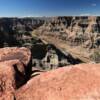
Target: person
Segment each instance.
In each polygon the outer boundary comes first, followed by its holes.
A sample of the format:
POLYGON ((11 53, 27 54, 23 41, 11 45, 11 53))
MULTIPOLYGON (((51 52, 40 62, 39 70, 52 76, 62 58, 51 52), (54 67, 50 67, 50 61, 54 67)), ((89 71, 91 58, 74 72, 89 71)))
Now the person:
POLYGON ((58 57, 55 51, 54 50, 51 56, 50 60, 51 70, 52 68, 56 69, 58 66, 59 60, 58 62, 58 57))

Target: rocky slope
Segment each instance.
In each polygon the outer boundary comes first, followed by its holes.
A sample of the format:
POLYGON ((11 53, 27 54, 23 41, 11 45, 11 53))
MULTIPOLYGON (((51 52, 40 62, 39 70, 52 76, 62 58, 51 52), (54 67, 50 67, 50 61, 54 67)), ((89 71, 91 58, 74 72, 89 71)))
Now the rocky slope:
POLYGON ((26 39, 26 35, 29 39, 30 38, 29 35, 30 37, 30 32, 32 31, 43 24, 44 21, 37 18, 38 19, 32 18, 0 18, 0 47, 9 46, 13 46, 21 44, 19 42, 19 40, 26 39))
POLYGON ((72 45, 77 45, 84 44, 84 47, 93 48, 99 47, 100 41, 100 17, 91 17, 93 16, 85 17, 86 16, 80 17, 70 17, 64 16, 62 17, 54 17, 46 18, 48 17, 42 18, 0 18, 0 32, 1 36, 0 40, 1 44, 7 43, 10 44, 13 42, 16 43, 15 39, 25 38, 25 37, 26 35, 30 36, 29 35, 30 32, 35 30, 36 28, 36 32, 40 34, 37 35, 52 35, 56 37, 57 38, 59 38, 68 42, 72 45))
POLYGON ((69 68, 65 67, 63 68, 59 68, 59 69, 44 73, 41 73, 40 76, 35 77, 29 81, 28 81, 26 85, 16 91, 16 99, 19 100, 67 100, 99 100, 100 98, 100 72, 99 74, 100 68, 100 64, 85 64, 81 65, 71 66, 69 68))
POLYGON ((99 100, 100 98, 100 72, 100 64, 81 64, 73 66, 65 67, 57 69, 51 71, 47 71, 47 72, 36 68, 32 68, 32 62, 31 53, 29 49, 22 47, 24 48, 13 47, 15 48, 4 48, 0 49, 0 100, 66 100, 64 99, 71 100, 99 100))
POLYGON ((72 17, 62 16, 64 17, 60 17, 40 18, 0 18, 0 37, 1 47, 2 45, 2 44, 6 43, 10 44, 14 42, 14 43, 17 41, 14 41, 21 38, 25 38, 26 34, 27 35, 29 36, 31 31, 34 31, 36 28, 36 32, 39 34, 37 35, 52 35, 56 37, 57 38, 59 38, 68 42, 72 45, 77 45, 84 44, 84 47, 93 48, 99 47, 100 41, 100 17, 91 17, 93 16, 85 17, 86 16, 80 17, 72 17), (23 36, 24 34, 25 36, 23 36))
POLYGON ((100 45, 99 41, 100 43, 100 33, 99 35, 100 31, 100 17, 91 17, 93 16, 88 17, 82 16, 84 17, 57 17, 51 18, 51 20, 45 22, 39 29, 40 29, 40 32, 43 36, 43 34, 48 35, 53 35, 57 37, 55 38, 59 38, 63 40, 67 41, 73 45, 79 45, 83 43, 85 47, 86 46, 88 45, 86 45, 88 41, 89 45, 88 49, 89 48, 98 47, 100 45))
POLYGON ((100 43, 100 25, 99 20, 100 22, 100 17, 76 17, 68 17, 64 16, 62 17, 52 17, 46 18, 48 17, 40 18, 0 18, 0 47, 11 47, 15 46, 22 47, 22 46, 30 48, 30 49, 32 53, 33 61, 33 65, 42 69, 47 69, 47 70, 52 69, 52 65, 54 69, 55 68, 59 66, 63 66, 80 63, 83 62, 89 62, 93 61, 96 62, 100 62, 100 55, 99 57, 100 53, 98 53, 100 49, 99 47, 100 43), (74 48, 76 49, 71 49, 74 48), (69 47, 70 45, 70 49, 69 47), (48 48, 49 46, 49 50, 48 48), (39 50, 40 48, 40 52, 39 50))
POLYGON ((88 16, 83 16, 77 17, 79 16, 73 17, 68 17, 64 16, 62 17, 56 17, 52 18, 49 20, 45 21, 45 22, 42 26, 37 29, 33 31, 33 37, 35 33, 40 39, 41 39, 47 42, 47 43, 51 43, 55 45, 61 49, 62 49, 66 52, 69 51, 72 55, 77 57, 83 61, 84 62, 100 62, 100 44, 100 17, 88 16))
POLYGON ((14 96, 15 90, 22 86, 22 85, 26 83, 30 76, 31 72, 30 73, 31 69, 31 55, 30 50, 29 50, 26 48, 3 48, 1 49, 0 50, 0 100, 14 100, 14 96))
POLYGON ((100 68, 100 64, 90 64, 92 63, 100 63, 100 17, 53 17, 51 18, 0 18, 0 47, 6 47, 0 49, 0 100, 66 100, 64 99, 71 100, 100 100, 100 68), (86 61, 87 59, 89 64, 80 64, 86 61), (78 63, 80 65, 74 65, 78 63), (52 71, 47 71, 52 69, 52 71))

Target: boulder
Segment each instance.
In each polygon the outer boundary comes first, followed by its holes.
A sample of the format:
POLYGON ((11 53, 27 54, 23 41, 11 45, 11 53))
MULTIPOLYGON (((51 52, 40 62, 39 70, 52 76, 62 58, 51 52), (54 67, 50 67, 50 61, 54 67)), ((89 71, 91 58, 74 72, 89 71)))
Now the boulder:
POLYGON ((9 61, 4 61, 0 62, 0 100, 14 100, 15 97, 14 94, 16 90, 17 89, 23 85, 27 81, 26 78, 25 72, 25 68, 23 64, 24 63, 22 63, 18 60, 7 60, 9 61))
MULTIPOLYGON (((27 81, 30 76, 32 68, 32 63, 31 54, 30 50, 24 47, 18 48, 20 47, 7 47, 5 48, 1 48, 0 51, 0 62, 12 60, 19 60, 19 63, 22 63, 21 66, 23 63, 23 69, 22 66, 21 67, 23 70, 24 68, 25 76, 26 74, 26 79, 27 81)), ((20 69, 20 65, 17 64, 18 68, 19 69, 20 69)))
POLYGON ((27 76, 26 71, 25 72, 25 67, 22 62, 21 62, 18 60, 8 60, 10 61, 5 61, 1 63, 5 63, 10 67, 12 67, 15 73, 14 77, 16 89, 20 87, 24 84, 26 83, 27 79, 26 80, 27 76))
POLYGON ((30 63, 31 57, 31 53, 29 49, 22 47, 23 48, 13 47, 4 47, 6 48, 1 48, 0 51, 0 62, 10 60, 14 60, 18 59, 19 60, 26 66, 30 63))
POLYGON ((33 78, 29 81, 28 80, 27 84, 17 90, 15 94, 16 98, 16 100, 100 100, 100 64, 82 64, 78 65, 61 68, 47 72, 43 73, 40 73, 42 74, 33 78))
POLYGON ((7 64, 7 62, 0 62, 0 100, 14 100, 14 94, 16 86, 15 83, 15 73, 14 68, 7 64))
POLYGON ((29 79, 31 72, 32 69, 31 66, 32 68, 31 63, 31 53, 29 49, 22 47, 23 48, 13 47, 11 48, 9 47, 5 48, 1 48, 0 51, 0 62, 5 63, 6 62, 9 66, 14 68, 15 74, 16 88, 18 88, 22 85, 29 79))

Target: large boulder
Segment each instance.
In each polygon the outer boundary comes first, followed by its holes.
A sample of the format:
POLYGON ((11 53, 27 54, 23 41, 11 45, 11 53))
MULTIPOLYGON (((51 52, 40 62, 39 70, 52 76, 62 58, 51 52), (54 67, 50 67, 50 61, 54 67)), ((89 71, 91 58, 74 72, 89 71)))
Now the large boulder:
POLYGON ((0 100, 6 100, 6 96, 7 98, 7 100, 14 100, 13 97, 14 99, 14 94, 15 90, 22 86, 24 83, 25 85, 26 80, 25 79, 25 70, 22 68, 24 68, 22 63, 18 60, 10 60, 8 61, 0 62, 0 100))
POLYGON ((32 67, 31 64, 31 53, 29 49, 22 47, 23 48, 13 47, 11 48, 9 47, 5 48, 1 48, 0 51, 0 62, 5 63, 6 61, 7 65, 10 65, 8 66, 13 67, 16 75, 15 74, 16 88, 18 88, 22 85, 26 83, 26 82, 29 78, 31 73, 32 68, 30 67, 32 67))
POLYGON ((79 64, 81 65, 77 65, 68 67, 61 68, 51 71, 43 73, 27 82, 28 83, 16 91, 15 96, 16 96, 16 100, 100 100, 100 64, 79 64))
MULTIPOLYGON (((8 47, 4 48, 1 48, 0 51, 0 62, 12 60, 19 60, 21 64, 22 62, 23 66, 23 69, 25 69, 26 79, 27 80, 30 76, 32 68, 32 60, 31 62, 32 58, 31 60, 31 54, 30 50, 24 47, 18 48, 20 47, 8 47)), ((21 66, 17 67, 20 68, 20 67, 21 66)))
POLYGON ((14 100, 14 93, 16 88, 16 84, 15 81, 16 83, 15 78, 15 73, 14 68, 10 66, 11 65, 6 62, 0 62, 0 100, 14 100))
POLYGON ((18 59, 19 60, 26 66, 30 63, 31 57, 31 53, 29 49, 22 47, 23 48, 13 47, 8 47, 4 48, 1 48, 0 51, 0 62, 10 60, 14 60, 18 59))
POLYGON ((10 61, 5 61, 1 63, 5 63, 8 65, 6 66, 12 67, 15 73, 14 75, 15 85, 16 89, 20 87, 27 82, 27 78, 26 80, 27 76, 26 71, 25 72, 25 67, 22 62, 19 61, 21 60, 8 60, 10 61))
POLYGON ((28 68, 31 68, 30 64, 31 62, 31 55, 30 51, 26 48, 19 48, 16 47, 12 48, 4 48, 0 49, 0 100, 14 100, 15 98, 14 94, 16 89, 17 89, 27 82, 27 77, 29 77, 26 71, 27 71, 28 68))

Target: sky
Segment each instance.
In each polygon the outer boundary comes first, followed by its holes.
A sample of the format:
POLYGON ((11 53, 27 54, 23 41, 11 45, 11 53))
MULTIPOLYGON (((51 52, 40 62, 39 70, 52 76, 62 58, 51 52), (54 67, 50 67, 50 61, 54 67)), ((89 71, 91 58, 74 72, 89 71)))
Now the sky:
POLYGON ((0 0, 0 17, 33 17, 50 16, 88 16, 92 15, 95 16, 99 16, 100 14, 100 0, 0 0))

